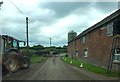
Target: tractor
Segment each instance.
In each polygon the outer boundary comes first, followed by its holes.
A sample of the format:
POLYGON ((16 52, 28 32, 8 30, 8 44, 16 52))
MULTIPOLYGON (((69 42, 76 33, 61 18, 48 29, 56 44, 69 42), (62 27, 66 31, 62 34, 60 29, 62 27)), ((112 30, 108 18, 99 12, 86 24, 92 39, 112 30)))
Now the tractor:
POLYGON ((23 68, 21 69, 25 68, 23 69, 30 67, 31 61, 29 57, 30 56, 25 55, 20 48, 20 46, 21 42, 25 45, 26 44, 25 41, 20 41, 21 40, 15 39, 15 38, 8 35, 0 35, 0 56, 1 60, 0 61, 2 62, 0 62, 2 65, 2 74, 13 73, 17 71, 18 69, 23 68))

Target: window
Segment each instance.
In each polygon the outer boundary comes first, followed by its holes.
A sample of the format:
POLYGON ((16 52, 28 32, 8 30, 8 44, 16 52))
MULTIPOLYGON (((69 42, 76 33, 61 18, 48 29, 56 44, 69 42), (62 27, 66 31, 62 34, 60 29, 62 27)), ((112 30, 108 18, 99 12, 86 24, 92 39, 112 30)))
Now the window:
POLYGON ((116 63, 120 63, 120 48, 117 48, 115 51, 113 62, 116 63))
POLYGON ((78 49, 76 49, 76 56, 78 56, 79 52, 78 53, 78 49))
POLYGON ((84 50, 84 57, 87 58, 88 56, 88 49, 86 47, 84 50))
POLYGON ((113 36, 113 22, 112 22, 108 24, 107 27, 107 35, 109 36, 113 36))
POLYGON ((86 36, 83 36, 82 39, 82 43, 85 44, 86 40, 86 36))
POLYGON ((15 48, 19 47, 17 45, 17 41, 15 39, 13 42, 13 47, 15 48))
POLYGON ((6 42, 5 40, 5 48, 7 49, 12 48, 12 40, 8 38, 6 42))
POLYGON ((82 44, 82 38, 81 36, 80 41, 82 44))
POLYGON ((85 44, 86 40, 86 35, 82 37, 81 36, 80 41, 81 43, 85 44))
POLYGON ((76 43, 77 42, 73 41, 73 47, 75 47, 76 43))

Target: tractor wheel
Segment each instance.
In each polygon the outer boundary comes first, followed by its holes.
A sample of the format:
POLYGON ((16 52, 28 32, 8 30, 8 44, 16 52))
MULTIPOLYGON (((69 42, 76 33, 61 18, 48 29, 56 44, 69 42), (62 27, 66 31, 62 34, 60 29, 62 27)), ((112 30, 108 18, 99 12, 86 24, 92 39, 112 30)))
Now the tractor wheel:
POLYGON ((23 64, 23 68, 28 68, 30 66, 31 62, 30 58, 26 56, 25 56, 23 60, 24 60, 23 64))
POLYGON ((10 72, 14 72, 18 70, 19 69, 18 62, 17 52, 13 51, 9 51, 9 52, 5 54, 5 59, 4 64, 8 71, 10 72))

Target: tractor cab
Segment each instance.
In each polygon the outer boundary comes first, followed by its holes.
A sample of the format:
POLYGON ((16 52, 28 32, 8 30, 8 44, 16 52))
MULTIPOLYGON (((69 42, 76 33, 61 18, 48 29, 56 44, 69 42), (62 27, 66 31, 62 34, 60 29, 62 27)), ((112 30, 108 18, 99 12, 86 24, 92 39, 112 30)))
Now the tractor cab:
POLYGON ((22 42, 23 42, 25 46, 25 41, 21 41, 14 38, 10 36, 6 35, 2 35, 2 38, 0 39, 4 39, 2 41, 3 46, 2 44, 3 48, 4 53, 5 52, 11 50, 9 49, 14 49, 19 50, 19 43, 22 42))

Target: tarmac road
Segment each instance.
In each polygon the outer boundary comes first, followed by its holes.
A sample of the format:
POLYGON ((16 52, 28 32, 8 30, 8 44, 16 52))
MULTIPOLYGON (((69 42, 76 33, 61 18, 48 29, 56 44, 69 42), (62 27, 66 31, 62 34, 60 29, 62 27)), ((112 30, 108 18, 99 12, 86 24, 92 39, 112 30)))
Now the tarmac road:
POLYGON ((8 77, 3 77, 4 80, 7 80, 5 79, 10 80, 106 80, 115 79, 117 78, 106 77, 98 74, 92 73, 81 68, 77 68, 66 63, 62 61, 61 61, 60 57, 50 57, 46 62, 33 64, 29 69, 21 70, 15 73, 8 77))
MULTIPOLYGON (((39 76, 34 78, 37 80, 82 80, 87 77, 86 76, 82 75, 79 73, 78 72, 76 69, 71 68, 71 66, 67 64, 62 61, 61 61, 59 57, 52 57, 48 59, 43 68, 44 69, 40 69, 43 70, 39 73, 38 74, 37 76, 39 76)), ((87 79, 90 79, 88 76, 87 79)), ((32 77, 31 79, 33 79, 32 77)))

